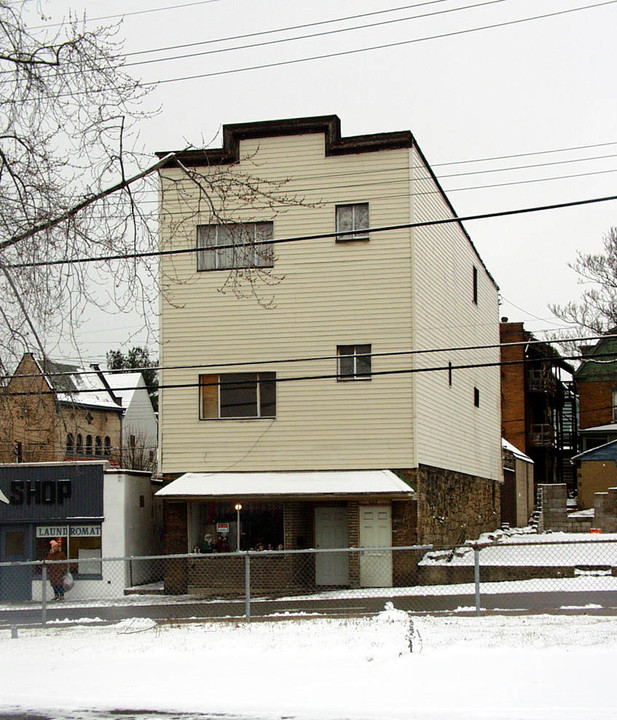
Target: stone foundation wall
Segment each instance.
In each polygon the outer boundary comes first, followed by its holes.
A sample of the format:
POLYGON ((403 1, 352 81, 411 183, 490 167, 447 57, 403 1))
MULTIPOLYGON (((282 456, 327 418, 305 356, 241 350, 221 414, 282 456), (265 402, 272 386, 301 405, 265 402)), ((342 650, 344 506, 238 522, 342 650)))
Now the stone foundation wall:
POLYGON ((437 547, 449 546, 461 543, 468 539, 476 539, 481 533, 493 531, 500 526, 500 484, 494 480, 472 476, 462 473, 421 465, 415 472, 415 486, 417 490, 417 543, 422 544, 432 544, 437 547))

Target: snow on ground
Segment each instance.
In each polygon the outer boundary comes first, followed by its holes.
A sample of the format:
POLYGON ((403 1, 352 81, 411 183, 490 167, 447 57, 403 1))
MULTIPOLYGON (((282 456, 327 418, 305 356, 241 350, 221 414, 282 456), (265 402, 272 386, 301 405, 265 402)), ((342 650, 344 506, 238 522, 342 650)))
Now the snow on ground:
MULTIPOLYGON (((516 567, 531 566, 549 567, 572 566, 617 566, 617 534, 551 533, 540 534, 510 531, 497 531, 481 535, 477 542, 484 546, 480 551, 479 558, 480 566, 512 566, 516 567)), ((420 565, 474 566, 474 549, 470 543, 452 550, 429 551, 420 561, 420 565)))
POLYGON ((246 718, 314 720, 608 720, 617 717, 613 690, 617 648, 617 618, 589 616, 462 617, 414 617, 390 608, 373 618, 289 618, 247 624, 242 621, 162 625, 141 618, 103 627, 54 627, 47 629, 22 629, 14 640, 7 629, 0 631, 0 718, 19 708, 54 712, 53 717, 84 717, 83 708, 102 710, 129 709, 235 714, 246 718))

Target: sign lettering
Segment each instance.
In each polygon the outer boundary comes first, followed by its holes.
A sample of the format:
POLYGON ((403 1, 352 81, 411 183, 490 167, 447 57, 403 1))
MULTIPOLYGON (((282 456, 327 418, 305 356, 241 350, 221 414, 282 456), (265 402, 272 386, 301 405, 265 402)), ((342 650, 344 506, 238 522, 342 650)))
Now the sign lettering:
POLYGON ((70 537, 101 537, 101 525, 84 525, 80 526, 70 526, 70 537))
POLYGON ((68 537, 68 526, 40 526, 36 528, 36 538, 49 538, 68 537))
POLYGON ((29 481, 12 481, 10 485, 10 503, 16 505, 62 505, 64 501, 70 499, 72 494, 72 488, 71 481, 66 479, 59 480, 29 481))

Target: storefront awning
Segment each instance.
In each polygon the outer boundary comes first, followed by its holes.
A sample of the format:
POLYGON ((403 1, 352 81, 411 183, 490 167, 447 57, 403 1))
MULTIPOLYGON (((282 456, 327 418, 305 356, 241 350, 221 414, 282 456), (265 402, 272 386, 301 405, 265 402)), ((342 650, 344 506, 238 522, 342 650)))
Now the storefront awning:
POLYGON ((208 499, 215 500, 244 498, 269 499, 320 499, 366 497, 389 499, 412 499, 414 492, 411 487, 389 470, 359 470, 355 471, 322 471, 306 472, 186 473, 159 490, 156 495, 165 499, 208 499))

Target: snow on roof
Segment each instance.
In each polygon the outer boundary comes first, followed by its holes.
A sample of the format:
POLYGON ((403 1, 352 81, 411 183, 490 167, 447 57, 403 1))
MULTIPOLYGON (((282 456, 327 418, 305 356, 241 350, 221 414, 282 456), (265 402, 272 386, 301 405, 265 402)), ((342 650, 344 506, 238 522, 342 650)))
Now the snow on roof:
POLYGON ((502 448, 507 450, 513 454, 516 458, 529 463, 533 464, 534 462, 530 457, 525 454, 510 442, 502 438, 502 448))
POLYGON ((255 472, 187 473, 181 476, 157 492, 156 496, 167 497, 200 497, 294 495, 337 495, 360 494, 406 495, 411 497, 414 490, 389 470, 358 470, 353 471, 277 472, 255 472))
POLYGON ((571 462, 581 459, 602 461, 600 460, 617 460, 617 440, 613 440, 599 446, 590 449, 576 455, 571 458, 571 462))
POLYGON ((127 408, 131 401, 133 396, 139 385, 143 378, 141 372, 121 373, 116 373, 107 371, 103 373, 107 382, 116 396, 122 400, 123 407, 127 408))
POLYGON ((79 406, 85 406, 94 408, 120 410, 120 406, 116 403, 98 374, 90 368, 86 368, 70 365, 47 359, 43 361, 35 359, 41 371, 54 391, 59 402, 79 406))
POLYGON ((581 429, 578 431, 581 433, 608 432, 613 432, 617 433, 617 422, 608 424, 581 429))

